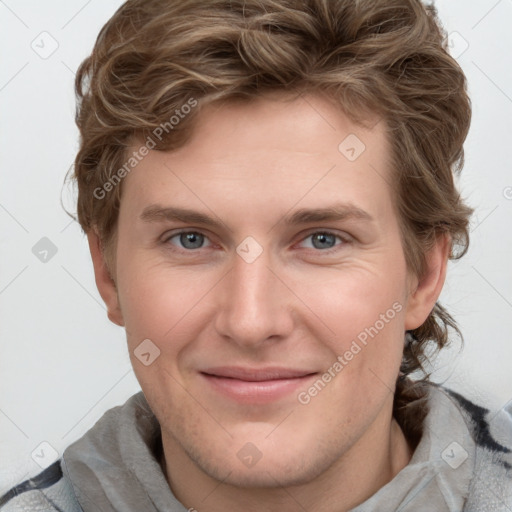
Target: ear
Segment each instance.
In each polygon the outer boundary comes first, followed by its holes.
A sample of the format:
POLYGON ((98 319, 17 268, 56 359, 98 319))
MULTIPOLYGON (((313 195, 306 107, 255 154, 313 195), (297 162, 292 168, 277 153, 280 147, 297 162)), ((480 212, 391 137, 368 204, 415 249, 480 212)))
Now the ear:
POLYGON ((434 307, 437 300, 442 290, 445 280, 447 267, 447 263, 451 248, 451 239, 449 235, 443 235, 438 236, 435 246, 428 253, 426 259, 427 266, 425 274, 420 279, 416 278, 411 280, 405 318, 405 330, 410 330, 418 328, 423 324, 434 307))
POLYGON ((95 280, 98 290, 107 307, 107 314, 109 319, 114 323, 120 326, 124 326, 124 321, 120 307, 115 283, 111 276, 106 263, 99 237, 95 229, 91 229, 87 234, 88 241, 94 268, 95 280))

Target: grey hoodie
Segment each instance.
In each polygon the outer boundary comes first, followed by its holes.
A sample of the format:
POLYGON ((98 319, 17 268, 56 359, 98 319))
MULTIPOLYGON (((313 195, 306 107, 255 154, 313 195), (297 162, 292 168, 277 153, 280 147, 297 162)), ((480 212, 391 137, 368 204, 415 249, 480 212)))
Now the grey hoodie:
MULTIPOLYGON (((493 413, 444 388, 432 385, 429 389, 429 411, 424 424, 423 435, 409 464, 404 468, 386 485, 351 512, 512 512, 512 406, 493 413)), ((18 485, 0 498, 0 512, 26 511, 51 512, 187 512, 186 508, 175 498, 158 463, 161 446, 160 427, 141 391, 131 397, 125 404, 111 409, 82 437, 65 450, 62 458, 37 476, 18 485)))

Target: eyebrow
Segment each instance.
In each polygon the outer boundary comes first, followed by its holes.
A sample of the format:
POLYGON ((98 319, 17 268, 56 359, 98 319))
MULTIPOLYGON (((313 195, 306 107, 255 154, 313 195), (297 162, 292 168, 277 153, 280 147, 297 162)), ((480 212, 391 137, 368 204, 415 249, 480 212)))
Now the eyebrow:
MULTIPOLYGON (((352 219, 366 221, 370 222, 374 220, 372 216, 364 210, 350 203, 337 203, 324 208, 305 209, 305 208, 297 210, 290 215, 286 215, 282 220, 285 225, 290 226, 318 222, 338 221, 352 219)), ((163 207, 159 205, 150 205, 144 209, 139 218, 145 222, 180 221, 185 223, 198 224, 214 227, 218 229, 225 226, 221 221, 201 212, 184 208, 174 207, 163 207)))

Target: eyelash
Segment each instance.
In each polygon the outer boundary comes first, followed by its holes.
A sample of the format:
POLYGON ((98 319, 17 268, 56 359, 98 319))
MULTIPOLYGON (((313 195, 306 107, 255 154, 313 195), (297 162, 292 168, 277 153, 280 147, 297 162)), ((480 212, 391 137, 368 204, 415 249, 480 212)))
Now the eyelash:
MULTIPOLYGON (((317 253, 330 254, 340 249, 340 247, 350 243, 351 239, 347 236, 342 236, 331 231, 325 230, 317 230, 311 232, 301 239, 301 242, 317 234, 332 236, 343 242, 327 249, 323 249, 307 248, 317 253)), ((183 234, 198 234, 203 236, 212 243, 207 235, 200 231, 192 230, 182 230, 165 237, 161 242, 166 245, 171 246, 173 245, 168 243, 170 240, 183 234)), ((200 251, 200 249, 204 249, 204 246, 196 249, 178 249, 172 248, 171 250, 178 252, 191 254, 200 251)))

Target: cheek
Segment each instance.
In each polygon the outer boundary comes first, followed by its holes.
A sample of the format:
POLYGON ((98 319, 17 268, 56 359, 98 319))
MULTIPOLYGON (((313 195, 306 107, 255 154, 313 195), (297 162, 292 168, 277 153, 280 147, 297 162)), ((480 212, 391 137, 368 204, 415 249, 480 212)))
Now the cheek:
POLYGON ((160 262, 134 257, 125 259, 126 264, 119 273, 119 289, 120 303, 126 327, 128 344, 131 354, 143 340, 148 339, 155 343, 171 368, 178 365, 180 355, 184 350, 193 348, 195 340, 200 339, 200 333, 211 320, 213 298, 215 294, 215 286, 220 277, 216 272, 198 271, 198 268, 171 267, 160 262))
POLYGON ((406 292, 405 263, 401 266, 396 264, 394 270, 386 266, 378 267, 352 268, 344 274, 339 274, 321 293, 309 294, 310 300, 316 302, 316 310, 329 329, 330 335, 323 338, 331 353, 330 367, 338 362, 335 368, 331 368, 331 372, 337 375, 335 387, 345 386, 359 396, 374 386, 393 387, 399 368, 402 356, 404 333, 404 318, 406 307, 406 292))
POLYGON ((344 340, 356 338, 360 333, 362 339, 369 328, 375 334, 375 328, 380 332, 390 332, 393 328, 397 333, 403 326, 403 312, 405 308, 406 287, 405 276, 401 273, 391 273, 386 270, 369 266, 365 268, 351 268, 337 273, 324 281, 327 285, 320 287, 316 284, 306 287, 303 291, 312 309, 318 313, 320 318, 325 320, 325 324, 330 328, 333 338, 340 338, 344 340))
POLYGON ((200 318, 201 309, 200 300, 208 291, 207 283, 183 269, 173 270, 137 264, 135 258, 119 275, 121 285, 119 289, 120 301, 126 328, 128 348, 135 375, 148 398, 154 399, 162 394, 162 390, 177 389, 176 382, 182 380, 179 367, 182 356, 198 337, 203 323, 200 318))
POLYGON ((306 404, 311 418, 322 416, 334 428, 340 428, 340 417, 342 427, 354 421, 370 422, 390 396, 394 388, 402 357, 404 317, 403 290, 394 282, 376 274, 363 280, 359 274, 352 284, 349 278, 344 279, 345 287, 334 296, 334 290, 330 290, 331 301, 320 298, 322 305, 321 316, 334 332, 331 336, 319 337, 330 353, 319 379, 311 388, 301 390, 302 394, 297 397, 300 404, 306 404), (372 290, 375 285, 379 290, 372 290))

